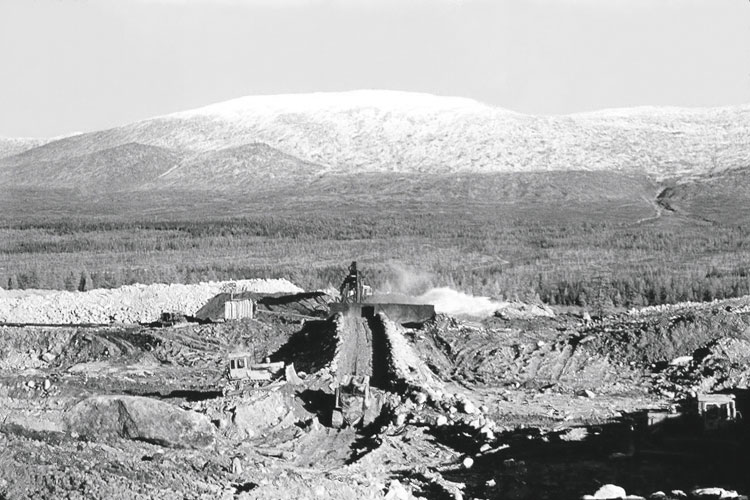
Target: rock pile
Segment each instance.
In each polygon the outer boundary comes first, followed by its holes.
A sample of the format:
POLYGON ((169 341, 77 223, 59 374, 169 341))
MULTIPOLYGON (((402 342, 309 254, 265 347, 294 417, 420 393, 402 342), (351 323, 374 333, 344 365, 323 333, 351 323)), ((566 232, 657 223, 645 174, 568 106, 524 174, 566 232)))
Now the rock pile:
POLYGON ((228 284, 235 283, 234 289, 238 292, 246 291, 260 293, 300 293, 301 289, 285 279, 253 279, 228 282, 212 282, 189 285, 177 284, 129 285, 114 289, 98 289, 85 292, 52 291, 46 290, 0 290, 0 323, 39 324, 77 324, 144 323, 156 321, 162 312, 179 312, 192 316, 214 296, 224 291, 228 284))

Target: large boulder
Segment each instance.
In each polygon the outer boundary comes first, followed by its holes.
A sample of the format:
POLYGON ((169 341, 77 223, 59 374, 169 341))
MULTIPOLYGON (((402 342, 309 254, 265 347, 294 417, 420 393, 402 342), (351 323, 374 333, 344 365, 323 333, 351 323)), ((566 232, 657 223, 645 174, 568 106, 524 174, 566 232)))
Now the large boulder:
POLYGON ((711 487, 707 488, 697 488, 691 491, 691 497, 697 499, 714 500, 735 499, 739 497, 739 494, 733 490, 727 490, 717 487, 711 487))
POLYGON ((596 491, 593 496, 595 499, 610 500, 618 499, 622 499, 626 498, 626 491, 621 487, 616 485, 610 484, 605 484, 596 491))
POLYGON ((296 420, 292 399, 278 391, 264 393, 260 393, 248 398, 243 398, 233 410, 232 421, 237 428, 245 437, 250 438, 257 436, 273 427, 285 428, 293 425, 296 420))
POLYGON ((202 448, 213 444, 215 438, 214 427, 206 416, 195 412, 183 410, 168 403, 145 397, 115 395, 117 396, 97 396, 86 399, 73 406, 66 414, 65 419, 67 431, 92 440, 116 437, 139 440, 176 448, 202 448))

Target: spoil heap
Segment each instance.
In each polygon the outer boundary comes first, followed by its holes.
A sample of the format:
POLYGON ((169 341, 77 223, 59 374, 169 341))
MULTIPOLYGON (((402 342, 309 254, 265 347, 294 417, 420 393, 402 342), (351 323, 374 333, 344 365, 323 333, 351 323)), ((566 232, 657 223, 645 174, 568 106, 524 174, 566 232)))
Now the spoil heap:
POLYGON ((189 285, 177 284, 129 285, 114 289, 98 289, 85 292, 77 292, 38 290, 0 290, 0 323, 61 325, 68 324, 149 323, 156 321, 164 311, 181 313, 192 316, 213 297, 225 290, 232 283, 235 290, 262 293, 299 293, 303 290, 284 279, 253 279, 227 282, 212 282, 189 285))

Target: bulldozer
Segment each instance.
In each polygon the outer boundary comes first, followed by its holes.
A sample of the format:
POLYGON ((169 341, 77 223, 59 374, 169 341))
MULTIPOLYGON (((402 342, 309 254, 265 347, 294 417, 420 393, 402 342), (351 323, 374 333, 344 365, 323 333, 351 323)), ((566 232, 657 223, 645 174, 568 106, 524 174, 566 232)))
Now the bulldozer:
POLYGON ((285 362, 272 362, 267 357, 263 362, 259 363, 255 361, 255 352, 252 346, 248 350, 244 351, 233 352, 228 355, 228 365, 225 373, 226 383, 223 392, 224 396, 242 394, 245 388, 258 387, 269 384, 273 380, 281 376, 285 368, 285 362))
POLYGON ((379 414, 380 406, 371 392, 369 376, 354 376, 348 375, 336 387, 334 395, 334 404, 331 415, 331 426, 335 428, 365 426, 373 422, 379 414))

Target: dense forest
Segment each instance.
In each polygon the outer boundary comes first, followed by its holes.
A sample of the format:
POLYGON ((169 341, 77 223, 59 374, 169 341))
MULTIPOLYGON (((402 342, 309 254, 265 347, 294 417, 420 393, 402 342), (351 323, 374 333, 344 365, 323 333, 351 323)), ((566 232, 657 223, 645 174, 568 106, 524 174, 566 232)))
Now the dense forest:
POLYGON ((359 260, 376 290, 418 293, 432 286, 449 286, 472 293, 502 298, 540 299, 550 305, 606 306, 629 307, 686 301, 702 301, 750 294, 750 226, 704 224, 668 217, 642 224, 583 217, 556 219, 499 218, 484 212, 438 213, 422 211, 407 214, 396 210, 377 214, 342 211, 337 215, 311 212, 293 215, 261 215, 195 221, 77 220, 5 223, 0 231, 0 285, 8 289, 41 288, 80 290, 137 283, 169 282, 190 283, 209 280, 261 277, 286 277, 308 290, 337 284, 350 260, 359 260))

